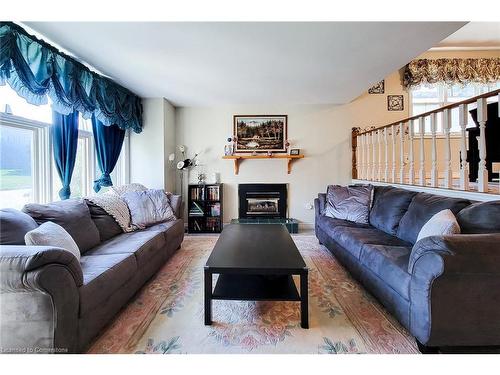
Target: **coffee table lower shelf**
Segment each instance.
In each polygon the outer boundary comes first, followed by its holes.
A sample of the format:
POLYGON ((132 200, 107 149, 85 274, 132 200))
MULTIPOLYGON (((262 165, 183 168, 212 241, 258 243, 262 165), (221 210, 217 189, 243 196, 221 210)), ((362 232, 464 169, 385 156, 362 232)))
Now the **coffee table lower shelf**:
POLYGON ((301 328, 309 328, 308 315, 308 276, 307 267, 300 272, 300 295, 297 289, 292 274, 276 275, 239 274, 235 273, 219 273, 215 288, 212 291, 212 276, 217 273, 212 271, 208 268, 205 268, 204 296, 205 314, 205 325, 212 325, 212 300, 231 300, 254 301, 296 301, 301 302, 300 306, 301 312, 301 328))
POLYGON ((218 278, 215 288, 212 294, 212 299, 225 300, 239 300, 262 301, 300 301, 301 299, 291 275, 270 276, 262 275, 249 275, 227 274, 221 274, 218 278))

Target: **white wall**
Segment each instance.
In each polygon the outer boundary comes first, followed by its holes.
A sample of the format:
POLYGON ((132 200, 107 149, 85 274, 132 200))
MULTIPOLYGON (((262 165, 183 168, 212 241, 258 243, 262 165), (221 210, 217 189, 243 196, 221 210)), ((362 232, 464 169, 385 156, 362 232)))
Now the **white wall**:
POLYGON ((166 100, 162 98, 147 98, 143 100, 143 131, 139 134, 132 133, 130 137, 130 153, 131 157, 130 170, 130 181, 141 183, 150 188, 160 188, 169 191, 174 190, 175 184, 175 172, 169 167, 168 160, 168 155, 175 151, 175 108, 166 100))

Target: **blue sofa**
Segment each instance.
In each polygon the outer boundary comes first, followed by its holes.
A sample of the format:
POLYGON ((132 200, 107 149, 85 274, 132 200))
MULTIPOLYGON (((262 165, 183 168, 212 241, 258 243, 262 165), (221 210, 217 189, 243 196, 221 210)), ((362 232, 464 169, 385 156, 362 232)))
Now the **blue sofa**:
POLYGON ((368 290, 415 336, 421 352, 431 352, 440 347, 483 346, 499 346, 500 340, 500 201, 474 203, 464 199, 446 197, 387 186, 375 186, 373 202, 369 218, 369 224, 364 225, 323 216, 327 194, 319 194, 315 202, 315 229, 317 238, 350 272, 368 290), (450 209, 456 216, 462 231, 460 235, 428 237, 416 242, 419 231, 431 216, 444 209, 450 209))

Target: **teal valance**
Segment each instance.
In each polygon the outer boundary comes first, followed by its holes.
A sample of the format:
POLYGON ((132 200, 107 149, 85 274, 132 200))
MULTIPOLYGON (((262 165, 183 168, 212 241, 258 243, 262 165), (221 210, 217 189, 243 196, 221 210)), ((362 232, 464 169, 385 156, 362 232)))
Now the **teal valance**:
POLYGON ((84 118, 89 118, 93 115, 106 126, 115 125, 122 129, 130 129, 139 134, 142 130, 142 105, 139 97, 111 80, 92 71, 73 58, 57 50, 56 48, 28 33, 22 27, 10 22, 0 22, 0 85, 8 84, 22 97, 32 104, 36 105, 47 104, 49 96, 53 103, 53 109, 63 115, 67 115, 75 111, 81 112, 84 118))

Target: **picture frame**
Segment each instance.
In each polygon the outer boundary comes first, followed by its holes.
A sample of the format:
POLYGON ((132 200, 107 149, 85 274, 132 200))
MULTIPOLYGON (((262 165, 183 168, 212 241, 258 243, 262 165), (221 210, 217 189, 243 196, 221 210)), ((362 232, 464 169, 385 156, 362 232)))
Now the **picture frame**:
POLYGON ((390 111, 403 111, 404 109, 404 99, 403 95, 388 95, 387 98, 387 110, 390 111))
POLYGON ((286 153, 287 127, 287 115, 233 115, 233 133, 235 140, 235 153, 265 153, 269 152, 278 153, 286 153))
POLYGON ((368 89, 368 94, 384 94, 385 92, 385 80, 382 80, 380 81, 368 89))
POLYGON ((300 155, 300 149, 290 149, 290 155, 300 155))

